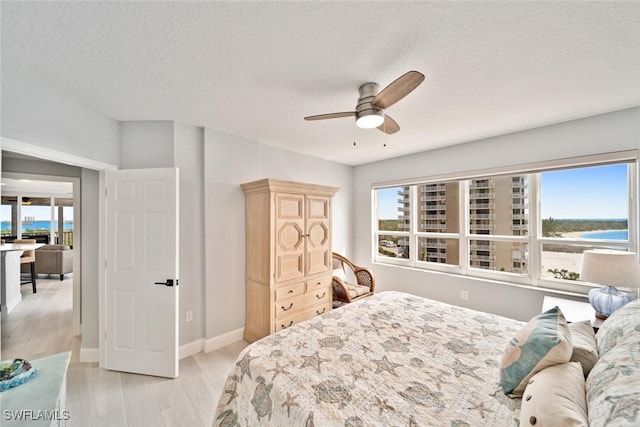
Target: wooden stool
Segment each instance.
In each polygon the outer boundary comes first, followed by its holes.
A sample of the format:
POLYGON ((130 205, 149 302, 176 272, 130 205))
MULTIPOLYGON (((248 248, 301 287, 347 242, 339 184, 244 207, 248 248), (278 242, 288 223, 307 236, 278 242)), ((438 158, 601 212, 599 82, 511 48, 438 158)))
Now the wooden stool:
MULTIPOLYGON (((25 250, 22 255, 20 259, 20 264, 30 263, 30 270, 31 280, 29 281, 21 282, 21 286, 23 284, 31 283, 33 293, 36 293, 36 285, 35 262, 35 250, 25 250)), ((36 239, 16 239, 11 243, 18 244, 36 244, 36 239)))

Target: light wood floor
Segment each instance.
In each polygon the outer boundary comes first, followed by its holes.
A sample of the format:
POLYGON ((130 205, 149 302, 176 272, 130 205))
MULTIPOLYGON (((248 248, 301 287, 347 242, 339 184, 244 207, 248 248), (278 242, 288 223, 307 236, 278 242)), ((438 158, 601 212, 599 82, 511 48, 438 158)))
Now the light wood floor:
POLYGON ((22 300, 8 316, 2 322, 2 329, 1 356, 2 360, 12 359, 18 357, 31 360, 75 349, 74 355, 78 354, 80 341, 79 337, 72 337, 72 312, 73 280, 71 275, 65 276, 65 280, 60 281, 58 276, 53 276, 49 279, 42 275, 37 278, 37 293, 33 295, 31 284, 21 285, 22 300))
POLYGON ((38 293, 32 295, 30 285, 22 285, 23 301, 9 315, 7 320, 2 322, 2 360, 18 357, 30 360, 65 351, 73 351, 67 377, 67 406, 70 416, 67 425, 74 427, 125 426, 162 427, 185 426, 192 427, 212 425, 216 405, 223 388, 226 377, 234 363, 236 357, 248 343, 241 341, 208 353, 199 353, 180 361, 180 377, 174 380, 106 370, 98 367, 96 363, 79 363, 80 337, 71 337, 72 315, 72 280, 38 279, 38 293))
POLYGON ((67 394, 71 426, 165 426, 169 427, 178 426, 192 427, 203 426, 212 426, 217 401, 222 392, 225 380, 239 353, 247 344, 243 340, 225 347, 208 353, 199 353, 180 361, 180 376, 174 380, 98 369, 97 364, 79 363, 70 365, 68 375, 67 394))

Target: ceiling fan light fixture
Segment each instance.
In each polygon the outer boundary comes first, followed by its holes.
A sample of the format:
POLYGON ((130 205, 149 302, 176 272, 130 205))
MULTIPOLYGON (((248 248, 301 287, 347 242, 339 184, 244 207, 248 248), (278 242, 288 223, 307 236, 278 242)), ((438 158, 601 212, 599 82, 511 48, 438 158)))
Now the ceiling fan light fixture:
POLYGON ((369 129, 376 128, 384 123, 384 112, 380 109, 367 109, 356 114, 356 125, 361 128, 365 129, 369 129))

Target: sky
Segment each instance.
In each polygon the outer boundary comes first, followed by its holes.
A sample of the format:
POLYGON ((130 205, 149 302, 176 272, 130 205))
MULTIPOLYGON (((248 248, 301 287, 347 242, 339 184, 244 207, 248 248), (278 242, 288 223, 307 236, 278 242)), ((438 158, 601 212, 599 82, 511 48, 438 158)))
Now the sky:
MULTIPOLYGON (((558 219, 628 219, 628 188, 627 179, 628 173, 626 164, 611 165, 590 167, 547 172, 541 173, 541 217, 545 219, 551 217, 558 219)), ((400 187, 381 189, 378 194, 380 214, 379 219, 397 219, 398 215, 397 193, 400 187)))
POLYGON ((542 173, 541 179, 541 196, 542 218, 552 217, 558 219, 616 219, 620 218, 627 219, 628 215, 628 199, 627 164, 617 164, 542 173))

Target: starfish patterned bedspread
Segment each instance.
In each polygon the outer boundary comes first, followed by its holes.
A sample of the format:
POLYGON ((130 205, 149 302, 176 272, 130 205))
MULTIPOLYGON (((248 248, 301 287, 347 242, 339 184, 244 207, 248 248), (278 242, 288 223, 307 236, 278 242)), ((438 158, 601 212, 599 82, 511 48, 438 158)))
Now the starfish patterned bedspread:
POLYGON ((226 381, 214 419, 214 426, 490 426, 518 426, 520 400, 507 398, 499 389, 499 360, 509 338, 523 323, 515 320, 450 305, 399 292, 383 292, 299 324, 251 344, 242 351, 226 381))

